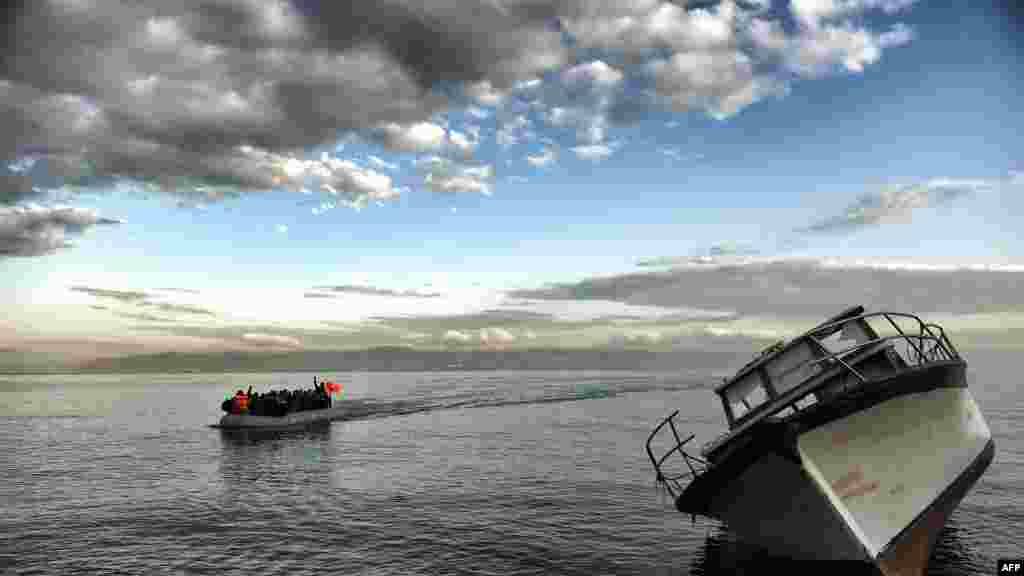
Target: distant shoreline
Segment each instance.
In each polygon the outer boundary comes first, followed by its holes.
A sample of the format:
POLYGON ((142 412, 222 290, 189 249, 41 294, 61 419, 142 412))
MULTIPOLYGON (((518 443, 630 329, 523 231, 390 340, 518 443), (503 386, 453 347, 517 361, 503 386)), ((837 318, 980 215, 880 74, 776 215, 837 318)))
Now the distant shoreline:
POLYGON ((442 372, 525 371, 622 371, 667 372, 690 371, 696 369, 718 369, 735 363, 745 355, 730 351, 714 350, 679 350, 675 351, 584 349, 485 351, 428 351, 399 348, 381 348, 355 351, 309 351, 265 354, 236 352, 213 354, 191 353, 170 353, 103 358, 73 366, 11 366, 0 368, 0 375, 116 374, 269 373, 442 372))

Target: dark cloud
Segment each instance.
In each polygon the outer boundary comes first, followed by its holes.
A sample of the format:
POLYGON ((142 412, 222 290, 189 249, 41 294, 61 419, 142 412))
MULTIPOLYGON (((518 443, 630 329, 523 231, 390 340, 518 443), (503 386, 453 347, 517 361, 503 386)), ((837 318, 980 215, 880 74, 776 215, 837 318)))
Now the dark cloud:
POLYGON ((110 299, 128 303, 137 303, 148 299, 152 296, 145 292, 104 289, 81 286, 72 286, 69 290, 88 294, 97 298, 106 299, 110 299))
MULTIPOLYGON (((488 80, 500 88, 563 63, 565 50, 558 34, 546 25, 558 6, 549 2, 507 2, 508 10, 490 2, 406 2, 251 2, 238 0, 110 2, 51 1, 30 2, 8 11, 6 45, 0 59, 0 122, 7 137, 0 137, 0 161, 14 160, 23 145, 61 147, 65 153, 47 158, 46 163, 89 161, 97 178, 129 177, 177 194, 224 194, 227 190, 265 190, 279 185, 274 165, 301 151, 337 139, 346 131, 366 132, 383 123, 407 124, 426 120, 449 102, 438 85, 488 80), (240 150, 245 145, 274 154, 266 162, 240 150)), ((29 196, 33 190, 19 177, 4 185, 0 199, 9 202, 29 196)))
POLYGON ((811 260, 782 260, 729 265, 717 264, 687 266, 665 271, 628 274, 553 285, 537 289, 514 291, 511 296, 538 299, 569 300, 610 300, 632 304, 734 311, 741 315, 816 315, 832 313, 862 303, 874 309, 908 310, 921 313, 986 313, 1024 310, 1024 298, 1019 288, 1024 278, 1024 270, 953 269, 933 270, 894 266, 884 267, 858 264, 842 266, 811 260))
MULTIPOLYGON (((501 94, 529 79, 576 65, 592 66, 600 52, 625 81, 605 83, 599 74, 582 83, 568 75, 545 105, 564 107, 561 118, 591 144, 602 141, 608 122, 632 122, 666 103, 679 108, 700 107, 717 115, 728 115, 774 92, 777 79, 764 77, 757 67, 760 54, 741 52, 741 39, 753 13, 763 16, 763 2, 686 5, 653 2, 568 0, 380 0, 367 2, 211 0, 107 1, 43 0, 6 3, 0 60, 0 163, 19 160, 28 148, 49 150, 39 158, 39 173, 0 176, 0 202, 13 203, 32 197, 34 184, 63 180, 91 187, 125 177, 199 203, 256 190, 303 186, 303 179, 284 172, 281 167, 311 149, 349 134, 376 135, 381 125, 407 126, 430 120, 438 112, 473 97, 496 102, 501 94)), ((768 27, 756 47, 801 55, 800 65, 818 70, 819 56, 855 63, 854 72, 875 61, 883 47, 900 43, 852 26, 838 39, 853 43, 845 49, 816 50, 816 43, 834 40, 823 27, 821 39, 804 30, 799 42, 768 27)), ((390 181, 350 165, 334 167, 329 189, 352 200, 394 198, 390 181), (358 184, 372 182, 370 191, 358 184)), ((829 23, 864 11, 871 3, 855 2, 828 19, 829 23)))
MULTIPOLYGON (((346 285, 336 285, 332 286, 319 286, 312 289, 333 294, 356 294, 378 296, 419 298, 438 298, 442 294, 435 292, 400 291, 389 289, 366 286, 346 285)), ((309 295, 312 293, 307 293, 304 297, 320 297, 309 295)))
POLYGON ((0 206, 0 257, 34 257, 52 254, 60 250, 74 246, 67 237, 83 234, 87 229, 100 225, 121 224, 119 220, 100 217, 94 210, 65 206, 56 206, 50 207, 31 204, 27 206, 0 206))

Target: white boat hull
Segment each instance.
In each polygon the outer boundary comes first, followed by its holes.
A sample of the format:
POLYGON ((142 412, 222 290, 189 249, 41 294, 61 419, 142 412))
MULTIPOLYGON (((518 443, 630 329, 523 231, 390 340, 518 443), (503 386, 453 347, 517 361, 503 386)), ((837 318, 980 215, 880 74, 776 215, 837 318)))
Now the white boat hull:
MULTIPOLYGON (((958 501, 963 495, 954 496, 954 486, 974 469, 990 444, 991 433, 968 388, 938 388, 921 393, 901 395, 805 433, 798 440, 798 449, 804 468, 873 560, 880 561, 894 548, 895 540, 920 517, 934 508, 954 508, 946 502, 954 497, 958 501)), ((928 535, 928 552, 941 529, 940 525, 928 535)), ((902 574, 903 570, 890 566, 889 574, 902 574)))
POLYGON ((810 560, 848 560, 872 563, 888 576, 921 575, 937 535, 952 511, 991 461, 993 449, 990 432, 967 387, 940 387, 927 391, 897 396, 812 429, 796 438, 797 456, 766 452, 722 488, 708 505, 709 515, 723 520, 739 536, 778 555, 810 560))

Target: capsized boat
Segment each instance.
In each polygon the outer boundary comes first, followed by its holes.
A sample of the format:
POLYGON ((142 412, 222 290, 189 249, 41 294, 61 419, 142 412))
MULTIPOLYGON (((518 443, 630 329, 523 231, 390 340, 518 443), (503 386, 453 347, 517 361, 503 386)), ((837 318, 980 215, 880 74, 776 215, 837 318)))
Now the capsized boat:
POLYGON ((923 576, 934 542, 955 508, 990 465, 995 451, 991 433, 967 386, 966 364, 941 327, 908 313, 884 312, 867 313, 858 305, 787 342, 773 345, 714 390, 721 400, 729 431, 703 447, 698 457, 685 450, 693 435, 681 439, 673 412, 652 431, 646 446, 659 483, 670 493, 679 512, 721 520, 740 538, 776 554, 796 559, 850 561, 869 564, 886 576, 923 576), (667 438, 672 447, 656 456, 658 441, 667 438), (896 329, 891 335, 881 336, 882 327, 896 329))

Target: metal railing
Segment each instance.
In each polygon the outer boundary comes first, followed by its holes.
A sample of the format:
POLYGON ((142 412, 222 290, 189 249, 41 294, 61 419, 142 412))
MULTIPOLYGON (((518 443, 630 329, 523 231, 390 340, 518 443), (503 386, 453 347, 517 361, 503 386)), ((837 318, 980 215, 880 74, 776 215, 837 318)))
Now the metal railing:
POLYGON ((680 411, 676 410, 662 421, 650 434, 646 443, 646 450, 656 472, 656 481, 666 489, 673 498, 683 491, 683 487, 680 481, 686 478, 695 478, 708 468, 708 462, 702 459, 687 453, 683 447, 695 437, 692 433, 685 439, 681 439, 673 421, 680 411), (675 441, 675 446, 663 454, 660 459, 655 457, 652 448, 652 442, 659 432, 668 424, 675 441), (680 454, 690 471, 673 476, 667 476, 662 469, 665 462, 674 453, 680 454))
POLYGON ((874 312, 847 318, 813 328, 794 340, 809 338, 823 345, 817 335, 827 332, 829 336, 842 329, 847 324, 861 320, 866 323, 868 318, 882 317, 897 331, 896 335, 880 336, 831 353, 825 356, 808 361, 803 365, 810 365, 834 362, 840 365, 857 378, 861 383, 868 381, 863 375, 849 364, 844 359, 861 350, 885 342, 904 342, 907 348, 905 360, 909 359, 908 365, 915 367, 934 362, 955 360, 961 358, 943 330, 938 324, 926 323, 914 314, 893 312, 874 312), (912 318, 917 324, 917 333, 907 333, 893 318, 912 318))

